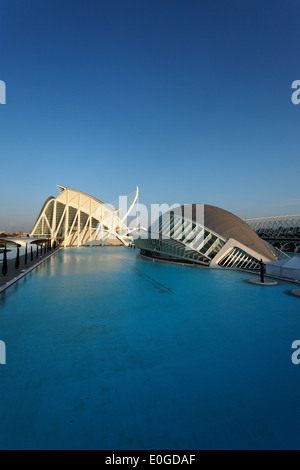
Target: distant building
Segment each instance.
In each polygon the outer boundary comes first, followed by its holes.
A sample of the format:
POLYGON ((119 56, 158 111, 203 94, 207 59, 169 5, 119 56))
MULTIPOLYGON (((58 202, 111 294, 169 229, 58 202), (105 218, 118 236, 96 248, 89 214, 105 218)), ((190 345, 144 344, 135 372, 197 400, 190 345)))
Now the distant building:
POLYGON ((300 215, 293 215, 289 216, 273 217, 251 219, 246 220, 247 224, 251 226, 256 233, 263 239, 270 243, 272 246, 285 252, 296 253, 300 253, 300 215))

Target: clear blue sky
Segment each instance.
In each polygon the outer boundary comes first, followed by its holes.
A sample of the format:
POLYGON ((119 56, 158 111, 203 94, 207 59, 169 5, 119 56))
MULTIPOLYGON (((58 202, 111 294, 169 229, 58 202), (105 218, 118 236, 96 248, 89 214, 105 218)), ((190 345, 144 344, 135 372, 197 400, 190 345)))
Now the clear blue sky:
POLYGON ((110 202, 140 186, 142 203, 210 203, 232 211, 242 217, 278 215, 300 212, 300 107, 291 104, 292 82, 300 79, 299 55, 300 33, 299 22, 300 0, 0 0, 0 78, 7 84, 7 105, 0 105, 0 229, 30 229, 47 196, 57 194, 56 184, 74 187, 110 202))

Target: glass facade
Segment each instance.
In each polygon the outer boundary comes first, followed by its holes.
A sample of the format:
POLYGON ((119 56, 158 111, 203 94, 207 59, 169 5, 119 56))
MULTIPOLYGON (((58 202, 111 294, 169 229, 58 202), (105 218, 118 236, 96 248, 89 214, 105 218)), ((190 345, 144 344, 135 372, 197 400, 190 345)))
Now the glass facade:
POLYGON ((200 224, 194 221, 175 214, 171 212, 165 216, 161 216, 149 229, 148 235, 148 239, 141 238, 136 241, 136 245, 142 250, 142 254, 163 260, 176 261, 180 261, 190 264, 199 264, 205 266, 209 266, 211 261, 226 243, 225 239, 210 231, 200 224))

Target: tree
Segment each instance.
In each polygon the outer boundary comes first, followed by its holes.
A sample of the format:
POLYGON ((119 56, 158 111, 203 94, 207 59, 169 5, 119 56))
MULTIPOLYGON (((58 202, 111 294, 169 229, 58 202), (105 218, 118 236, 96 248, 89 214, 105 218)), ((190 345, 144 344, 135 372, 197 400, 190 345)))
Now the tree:
POLYGON ((3 258, 2 272, 3 276, 6 276, 8 271, 7 256, 7 249, 5 244, 5 248, 3 258))
POLYGON ((25 256, 25 266, 27 266, 28 260, 28 252, 27 245, 26 243, 25 256))
POLYGON ((18 245, 17 250, 17 252, 15 264, 15 269, 18 270, 20 265, 20 249, 18 245))

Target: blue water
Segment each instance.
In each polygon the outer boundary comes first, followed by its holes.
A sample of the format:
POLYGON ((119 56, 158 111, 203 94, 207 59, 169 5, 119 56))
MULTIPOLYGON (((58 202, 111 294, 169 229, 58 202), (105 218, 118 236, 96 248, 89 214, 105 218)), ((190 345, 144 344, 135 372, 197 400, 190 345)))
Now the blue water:
POLYGON ((136 257, 136 253, 125 248, 67 249, 0 296, 0 339, 7 343, 7 366, 0 366, 0 449, 173 449, 300 449, 300 367, 291 363, 291 343, 300 338, 300 299, 287 294, 296 286, 284 283, 275 288, 258 287, 245 283, 250 276, 242 273, 172 266, 144 261, 136 257))

